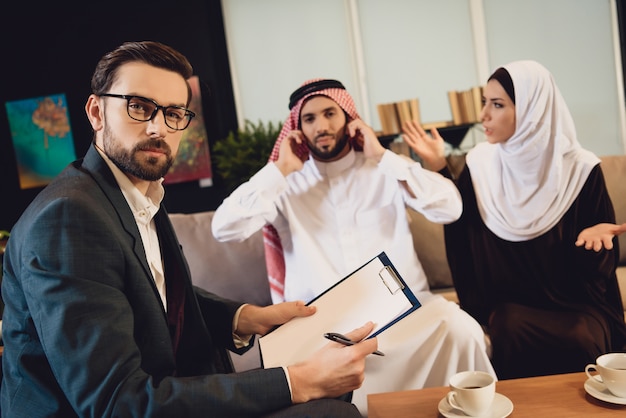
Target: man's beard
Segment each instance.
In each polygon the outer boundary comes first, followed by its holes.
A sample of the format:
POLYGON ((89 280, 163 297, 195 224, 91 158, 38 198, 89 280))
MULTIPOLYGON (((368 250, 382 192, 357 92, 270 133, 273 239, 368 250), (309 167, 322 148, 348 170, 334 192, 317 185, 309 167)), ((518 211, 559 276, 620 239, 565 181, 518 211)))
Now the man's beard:
POLYGON ((332 160, 344 150, 347 145, 348 141, 348 136, 344 131, 343 135, 337 140, 334 147, 325 149, 321 149, 314 146, 307 139, 306 143, 310 151, 317 160, 325 161, 332 160))
POLYGON ((104 151, 109 158, 120 170, 137 178, 148 181, 155 181, 165 176, 174 162, 169 145, 165 142, 161 140, 151 139, 138 143, 130 150, 125 150, 115 138, 108 126, 105 126, 103 134, 104 138, 104 151), (160 163, 158 158, 151 157, 139 158, 138 151, 143 150, 154 149, 156 148, 162 149, 165 153, 167 157, 165 161, 160 163))

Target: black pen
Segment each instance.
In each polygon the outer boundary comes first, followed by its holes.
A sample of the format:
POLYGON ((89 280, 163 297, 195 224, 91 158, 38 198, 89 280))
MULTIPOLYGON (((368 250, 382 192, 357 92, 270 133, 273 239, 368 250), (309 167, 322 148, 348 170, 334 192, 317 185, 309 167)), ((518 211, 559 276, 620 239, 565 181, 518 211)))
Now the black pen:
MULTIPOLYGON (((356 344, 356 342, 352 340, 340 333, 329 332, 324 334, 324 337, 332 341, 337 342, 344 345, 349 346, 356 344)), ((380 356, 384 356, 385 354, 378 350, 377 350, 372 353, 380 356)))

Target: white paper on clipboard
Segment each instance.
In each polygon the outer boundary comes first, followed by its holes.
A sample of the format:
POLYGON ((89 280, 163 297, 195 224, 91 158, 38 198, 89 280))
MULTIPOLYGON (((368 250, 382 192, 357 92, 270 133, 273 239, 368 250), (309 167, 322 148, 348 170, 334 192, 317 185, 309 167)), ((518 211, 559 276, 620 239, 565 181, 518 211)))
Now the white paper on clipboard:
POLYGON ((259 339, 263 367, 267 368, 281 366, 286 366, 305 359, 328 342, 322 335, 327 332, 346 333, 363 325, 369 320, 377 324, 370 336, 374 336, 393 324, 397 320, 421 306, 384 252, 383 252, 340 281, 308 304, 318 307, 316 313, 309 317, 296 318, 282 325, 259 339))

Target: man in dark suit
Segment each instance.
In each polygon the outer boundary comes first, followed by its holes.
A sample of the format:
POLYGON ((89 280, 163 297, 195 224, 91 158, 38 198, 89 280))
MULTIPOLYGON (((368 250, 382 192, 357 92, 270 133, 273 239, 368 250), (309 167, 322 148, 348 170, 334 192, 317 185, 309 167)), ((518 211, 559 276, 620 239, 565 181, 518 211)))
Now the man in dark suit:
MULTIPOLYGON (((37 196, 13 228, 4 259, 2 295, 6 304, 3 319, 4 352, 1 403, 3 416, 18 417, 122 417, 361 416, 353 405, 340 399, 362 384, 365 357, 377 349, 377 339, 369 339, 349 347, 330 342, 308 361, 287 367, 234 373, 226 349, 241 353, 252 344, 251 335, 262 334, 294 317, 314 315, 314 309, 298 302, 259 307, 222 299, 192 286, 187 265, 163 205, 162 178, 170 167, 184 131, 194 114, 187 109, 191 95, 187 80, 193 71, 185 56, 157 42, 130 42, 103 56, 92 77, 92 91, 85 110, 94 131, 94 141, 84 158, 71 164, 37 196)), ((371 322, 348 335, 357 341, 372 331, 371 322)))

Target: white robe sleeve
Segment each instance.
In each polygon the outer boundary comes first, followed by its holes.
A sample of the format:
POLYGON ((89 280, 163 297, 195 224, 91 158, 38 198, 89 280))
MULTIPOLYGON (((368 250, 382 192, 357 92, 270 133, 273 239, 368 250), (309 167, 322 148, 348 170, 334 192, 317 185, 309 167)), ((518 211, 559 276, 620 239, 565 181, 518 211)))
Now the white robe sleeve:
POLYGON ((277 205, 280 194, 288 188, 285 178, 275 164, 270 162, 247 181, 234 190, 230 196, 226 198, 216 210, 212 222, 212 232, 217 241, 243 241, 259 230, 268 223, 273 223, 279 214, 277 205))
POLYGON ((425 169, 419 163, 408 158, 394 153, 390 151, 386 151, 378 165, 385 174, 395 178, 406 185, 410 191, 404 189, 404 198, 407 206, 421 213, 432 222, 444 224, 450 223, 459 219, 463 208, 461 196, 457 188, 451 180, 438 173, 425 169))

